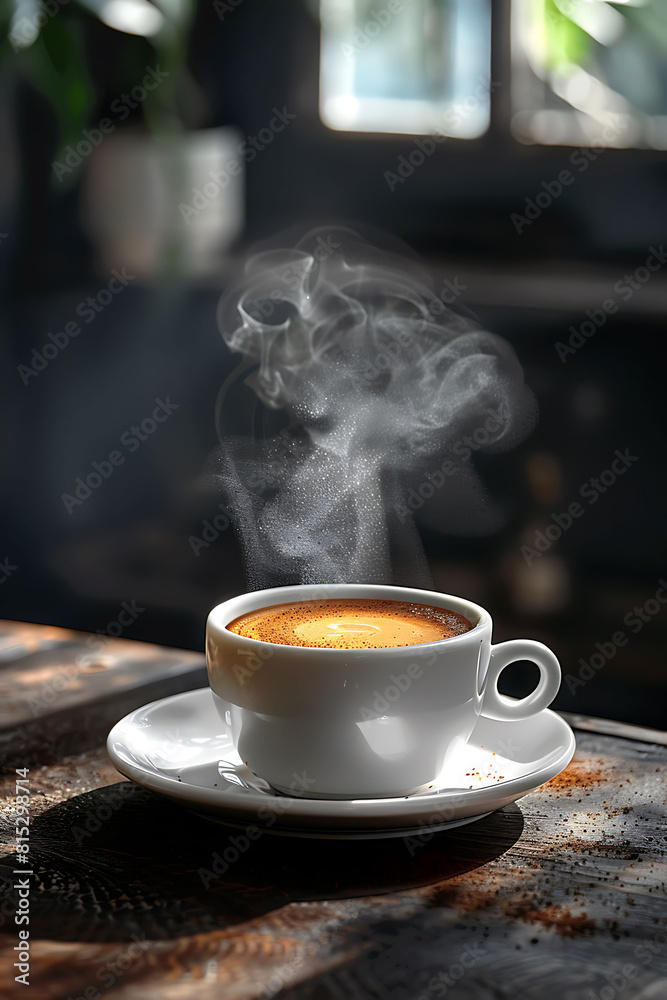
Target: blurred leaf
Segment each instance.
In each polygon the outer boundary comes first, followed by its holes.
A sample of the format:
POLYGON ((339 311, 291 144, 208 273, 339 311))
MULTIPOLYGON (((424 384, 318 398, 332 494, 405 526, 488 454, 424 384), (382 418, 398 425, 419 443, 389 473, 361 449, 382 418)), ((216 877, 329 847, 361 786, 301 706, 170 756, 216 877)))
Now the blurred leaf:
POLYGON ((48 69, 49 85, 53 90, 45 93, 55 108, 59 124, 62 147, 81 139, 81 130, 89 124, 89 118, 95 103, 95 88, 88 70, 83 24, 76 18, 53 17, 45 26, 39 40, 44 46, 45 56, 42 60, 48 69))
POLYGON ((583 65, 590 53, 593 42, 590 36, 561 11, 554 0, 544 0, 545 36, 544 40, 545 66, 550 69, 562 69, 570 65, 583 65))

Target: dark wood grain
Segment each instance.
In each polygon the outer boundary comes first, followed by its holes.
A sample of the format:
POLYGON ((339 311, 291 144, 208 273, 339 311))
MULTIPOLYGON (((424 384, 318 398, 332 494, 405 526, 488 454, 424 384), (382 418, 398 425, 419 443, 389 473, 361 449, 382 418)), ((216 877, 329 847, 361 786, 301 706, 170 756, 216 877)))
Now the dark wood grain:
MULTIPOLYGON (((576 756, 565 772, 518 803, 471 825, 420 840, 332 842, 261 836, 223 876, 209 880, 213 859, 240 832, 203 820, 118 776, 99 743, 80 752, 63 745, 32 770, 31 986, 14 985, 14 944, 13 768, 23 765, 21 745, 5 743, 1 817, 3 834, 0 981, 8 996, 58 1000, 112 996, 121 1000, 301 998, 479 998, 591 1000, 655 1000, 667 996, 665 768, 667 747, 651 742, 580 731, 576 756)), ((114 690, 104 699, 112 715, 127 694, 114 690)), ((41 718, 42 740, 47 744, 54 715, 41 718)))
POLYGON ((100 745, 113 723, 133 709, 156 698, 206 684, 206 669, 203 655, 190 651, 167 648, 148 643, 77 632, 60 628, 0 620, 0 754, 8 749, 26 766, 59 760, 62 756, 100 745))

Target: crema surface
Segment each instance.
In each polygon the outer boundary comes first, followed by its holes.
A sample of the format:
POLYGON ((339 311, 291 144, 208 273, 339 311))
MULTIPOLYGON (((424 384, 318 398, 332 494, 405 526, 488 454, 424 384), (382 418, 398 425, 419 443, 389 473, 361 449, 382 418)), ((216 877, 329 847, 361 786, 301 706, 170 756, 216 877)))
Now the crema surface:
POLYGON ((468 632, 473 626, 467 618, 451 610, 415 603, 390 600, 344 598, 285 603, 257 610, 238 617, 227 626, 230 631, 243 636, 277 644, 339 649, 386 648, 433 642, 468 632))

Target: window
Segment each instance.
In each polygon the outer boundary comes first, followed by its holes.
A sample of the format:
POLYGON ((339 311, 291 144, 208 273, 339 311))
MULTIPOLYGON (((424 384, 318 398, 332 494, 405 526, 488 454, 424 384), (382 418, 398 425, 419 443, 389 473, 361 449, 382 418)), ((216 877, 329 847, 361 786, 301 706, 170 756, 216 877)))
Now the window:
MULTIPOLYGON (((494 26, 500 42, 511 37, 511 76, 511 121, 507 121, 507 130, 522 143, 627 146, 667 149, 667 0, 510 0, 494 5, 494 26), (511 31, 502 23, 511 19, 511 31)), ((493 87, 491 83, 491 0, 321 0, 320 117, 331 129, 384 133, 439 133, 468 140, 488 130, 493 87)))
POLYGON ((614 3, 603 0, 514 0, 512 7, 512 133, 523 142, 593 144, 600 138, 608 145, 667 148, 667 3, 663 0, 626 0, 614 3))
POLYGON ((471 139, 488 130, 490 107, 490 0, 321 0, 320 116, 331 129, 393 133, 437 133, 471 139))

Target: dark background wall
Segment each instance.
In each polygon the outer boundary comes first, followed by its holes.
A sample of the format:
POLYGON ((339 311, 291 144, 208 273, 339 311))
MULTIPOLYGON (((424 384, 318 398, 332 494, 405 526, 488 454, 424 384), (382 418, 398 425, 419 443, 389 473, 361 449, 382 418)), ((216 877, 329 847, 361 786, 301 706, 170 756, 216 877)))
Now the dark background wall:
MULTIPOLYGON (((205 98, 192 122, 200 127, 234 125, 244 134, 253 134, 283 105, 298 117, 246 170, 246 227, 234 250, 237 257, 249 244, 287 227, 335 221, 376 226, 403 240, 422 256, 438 282, 447 278, 466 287, 458 304, 513 344, 540 405, 540 420, 534 433, 512 453, 475 458, 481 476, 505 514, 505 526, 492 537, 466 539, 435 529, 437 497, 418 517, 436 588, 485 602, 496 615, 496 638, 527 634, 553 645, 569 677, 556 704, 563 708, 664 727, 666 612, 653 602, 638 629, 633 609, 654 600, 665 576, 664 319, 667 308, 665 275, 660 271, 625 301, 613 285, 635 271, 667 234, 667 160, 663 152, 606 149, 542 215, 518 234, 510 216, 570 163, 570 147, 522 146, 511 138, 506 124, 509 81, 501 30, 496 32, 494 78, 501 81, 491 130, 478 141, 446 141, 392 193, 383 177, 414 144, 410 136, 373 137, 327 131, 317 115, 318 26, 306 4, 246 0, 221 21, 210 4, 200 3, 190 45, 189 64, 205 98), (530 567, 520 550, 578 498, 583 484, 610 467, 617 449, 637 459, 530 567), (563 363, 556 348, 611 294, 621 307, 563 363), (619 628, 627 634, 627 644, 603 651, 619 628), (580 670, 597 653, 604 663, 580 670)), ((8 138, 2 155, 5 196, 0 247, 2 344, 2 552, 13 568, 0 587, 0 614, 96 631, 117 618, 123 600, 143 608, 126 636, 202 649, 204 619, 212 605, 243 588, 242 559, 231 524, 195 556, 191 542, 219 513, 220 497, 199 479, 217 442, 213 413, 218 390, 237 362, 221 341, 214 312, 228 272, 211 281, 133 281, 62 354, 25 385, 17 366, 74 316, 79 302, 105 285, 78 216, 80 188, 54 189, 49 176, 57 138, 50 108, 31 88, 6 80, 1 118, 8 138), (120 446, 125 461, 80 505, 67 512, 61 495, 120 446), (122 435, 168 397, 178 407, 135 451, 122 442, 122 435)), ((99 117, 114 95, 118 34, 94 24, 89 39, 99 86, 99 117)), ((531 675, 518 667, 506 688, 519 693, 531 675)))

